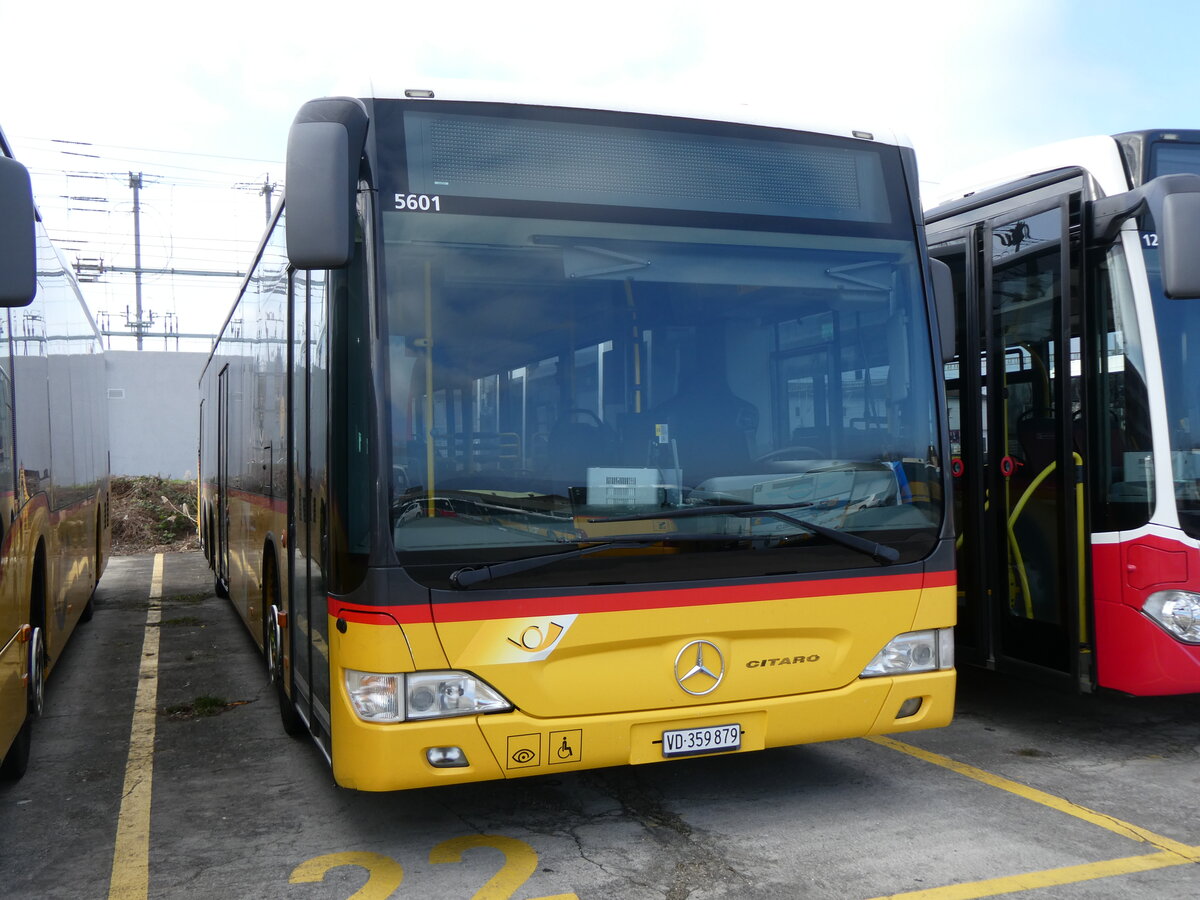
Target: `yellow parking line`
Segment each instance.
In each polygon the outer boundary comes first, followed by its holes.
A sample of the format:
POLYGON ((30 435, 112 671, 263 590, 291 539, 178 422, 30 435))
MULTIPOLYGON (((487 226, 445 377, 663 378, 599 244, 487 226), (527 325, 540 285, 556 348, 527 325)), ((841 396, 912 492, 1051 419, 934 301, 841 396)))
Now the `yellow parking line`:
POLYGON ((887 897, 911 900, 968 900, 1018 891, 1050 887, 1192 863, 1200 862, 1200 848, 1186 845, 1111 816, 1105 815, 1056 796, 935 753, 887 737, 869 737, 869 741, 947 769, 987 785, 998 788, 1136 841, 1156 846, 1160 852, 1117 859, 890 895, 887 897))
POLYGON ((1162 850, 1176 853, 1190 861, 1200 861, 1194 848, 1116 818, 1083 807, 1061 798, 929 751, 886 737, 871 737, 867 740, 948 769, 970 778, 1075 817, 1133 840, 1148 843, 1162 850))
MULTIPOLYGON (((1168 850, 1156 853, 1004 877, 999 878, 889 895, 874 900, 973 900, 1012 892, 1045 888, 1187 864, 1194 862, 1168 850)), ((1198 847, 1190 848, 1193 852, 1200 851, 1198 847)))
POLYGON ((163 570, 163 554, 156 554, 149 595, 150 607, 147 615, 122 798, 118 822, 108 900, 145 900, 148 894, 148 868, 153 755, 157 708, 157 689, 163 570))

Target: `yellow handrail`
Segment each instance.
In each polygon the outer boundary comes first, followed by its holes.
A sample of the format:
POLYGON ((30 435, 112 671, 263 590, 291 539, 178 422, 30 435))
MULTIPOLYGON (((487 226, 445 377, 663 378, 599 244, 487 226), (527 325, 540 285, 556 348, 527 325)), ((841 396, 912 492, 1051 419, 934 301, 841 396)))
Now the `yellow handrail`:
POLYGON ((427 517, 431 518, 435 516, 435 445, 433 429, 434 404, 433 383, 434 362, 433 357, 432 290, 432 266, 428 260, 425 265, 424 280, 424 361, 425 375, 424 422, 426 445, 426 493, 427 517))
MULTIPOLYGON (((1015 561, 1017 574, 1025 601, 1025 616, 1033 619, 1032 598, 1028 578, 1015 534, 1015 523, 1033 493, 1057 467, 1056 461, 1049 464, 1027 487, 1016 505, 1011 511, 1006 526, 1008 542, 1015 561)), ((1075 484, 1076 500, 1076 539, 1080 641, 1086 641, 1085 556, 1086 534, 1084 511, 1084 486, 1081 480, 1075 484)), ((1071 456, 1078 467, 1083 465, 1082 456, 1074 451, 1071 456)), ((956 539, 956 551, 961 549, 965 535, 961 532, 956 539)), ((984 510, 989 510, 990 501, 985 499, 984 510)))
MULTIPOLYGON (((1014 529, 1015 523, 1032 494, 1057 467, 1057 460, 1049 464, 1028 486, 1011 512, 1007 524, 1008 536, 1025 598, 1026 618, 1033 618, 1032 599, 1023 562, 1016 539, 1014 529)), ((1078 590, 1081 640, 1086 636, 1085 621, 1085 611, 1086 607, 1083 588, 1085 573, 1085 540, 1086 536, 1083 505, 1083 483, 1077 480, 1075 488, 1076 492, 1076 526, 1078 590)), ((1072 456, 1076 466, 1083 466, 1081 454, 1073 451, 1072 456)))

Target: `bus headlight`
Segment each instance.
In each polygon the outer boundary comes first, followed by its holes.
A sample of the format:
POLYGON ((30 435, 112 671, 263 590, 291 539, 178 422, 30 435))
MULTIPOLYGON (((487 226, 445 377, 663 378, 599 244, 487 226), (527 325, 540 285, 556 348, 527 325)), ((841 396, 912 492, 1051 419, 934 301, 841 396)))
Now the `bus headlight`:
POLYGON ((954 665, 953 628, 944 628, 904 633, 892 639, 871 661, 860 674, 862 678, 897 675, 952 669, 954 665))
POLYGON ((406 701, 408 719, 424 719, 501 711, 511 709, 512 705, 496 691, 483 681, 468 673, 455 671, 433 671, 407 675, 406 701))
POLYGON ((513 706, 489 685, 469 673, 454 671, 438 671, 409 674, 393 673, 373 673, 345 669, 346 690, 355 714, 364 721, 384 723, 426 719, 510 710, 513 706))
POLYGON ((1176 590, 1154 592, 1147 598, 1142 607, 1143 611, 1172 636, 1189 643, 1200 643, 1200 595, 1192 592, 1176 590))

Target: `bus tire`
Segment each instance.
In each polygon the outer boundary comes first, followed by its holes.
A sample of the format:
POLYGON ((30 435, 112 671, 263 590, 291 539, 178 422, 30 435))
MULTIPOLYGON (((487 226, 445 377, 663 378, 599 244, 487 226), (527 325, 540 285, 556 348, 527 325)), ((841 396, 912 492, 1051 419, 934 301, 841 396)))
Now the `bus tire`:
POLYGON ((24 723, 0 764, 0 780, 12 781, 20 778, 26 773, 31 749, 33 720, 41 716, 44 709, 45 691, 45 666, 46 660, 43 633, 41 627, 33 627, 28 644, 27 667, 27 709, 24 723))
POLYGON ((37 718, 41 716, 44 709, 45 695, 45 679, 46 657, 43 630, 39 627, 34 627, 28 644, 29 648, 28 665, 28 710, 27 714, 29 718, 37 718))
POLYGON ((282 726, 285 733, 295 737, 307 734, 307 726, 287 692, 284 684, 286 676, 283 661, 283 630, 279 620, 280 604, 279 583, 274 564, 268 563, 264 577, 263 632, 263 648, 267 666, 269 679, 276 693, 282 726))

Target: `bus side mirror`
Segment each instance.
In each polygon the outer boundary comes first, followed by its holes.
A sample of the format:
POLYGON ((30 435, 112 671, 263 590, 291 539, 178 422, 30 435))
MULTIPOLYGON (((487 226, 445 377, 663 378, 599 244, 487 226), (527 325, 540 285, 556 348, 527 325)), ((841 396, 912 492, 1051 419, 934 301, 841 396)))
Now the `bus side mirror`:
POLYGON ((1200 193, 1170 193, 1163 198, 1159 227, 1160 245, 1162 249, 1162 279, 1165 296, 1172 299, 1200 299, 1200 193))
POLYGON ((945 262, 931 258, 930 263, 933 285, 934 299, 940 337, 940 345, 943 362, 951 361, 956 355, 955 348, 956 326, 954 289, 951 269, 945 262))
POLYGON ((31 303, 36 292, 36 261, 35 214, 30 177, 22 164, 12 158, 0 156, 0 307, 22 307, 31 303))
POLYGON ((1124 220, 1148 213, 1153 221, 1161 254, 1163 291, 1167 297, 1173 299, 1200 299, 1200 175, 1191 172, 1159 176, 1137 189, 1095 201, 1092 205, 1092 236, 1097 242, 1108 243, 1115 239, 1124 220))
POLYGON ((297 115, 289 132, 286 163, 285 230, 289 262, 298 269, 333 269, 345 267, 353 257, 355 233, 355 204, 359 167, 365 143, 367 116, 361 102, 348 98, 327 98, 306 103, 297 115))

